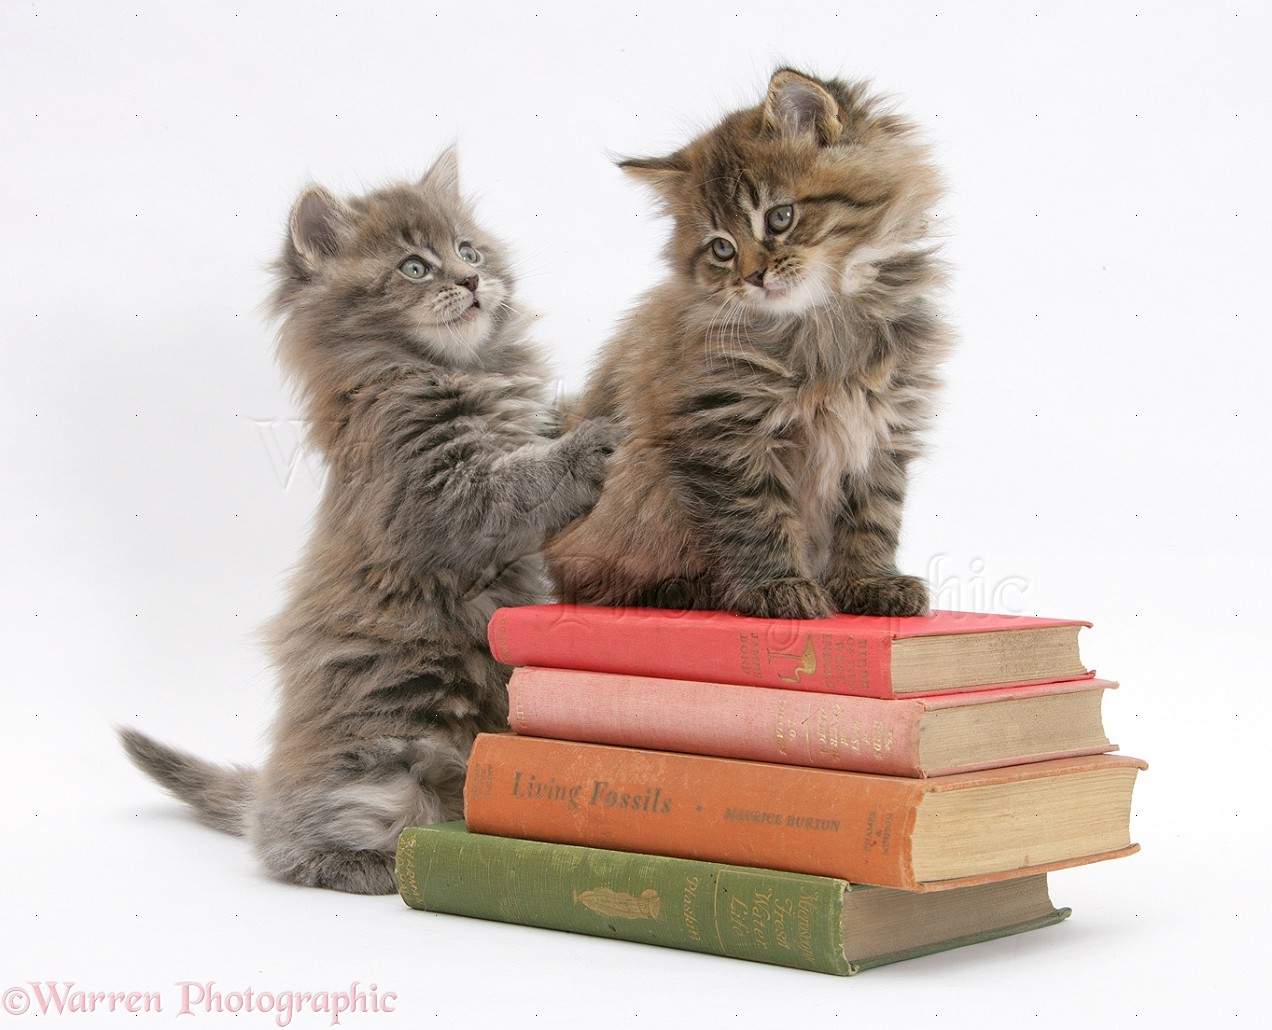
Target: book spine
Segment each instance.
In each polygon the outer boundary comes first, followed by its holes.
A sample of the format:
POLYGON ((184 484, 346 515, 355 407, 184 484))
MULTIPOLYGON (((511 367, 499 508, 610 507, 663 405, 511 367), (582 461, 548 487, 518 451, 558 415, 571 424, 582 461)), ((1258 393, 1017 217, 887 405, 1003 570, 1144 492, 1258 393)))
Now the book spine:
POLYGON ((856 971, 846 961, 843 948, 843 912, 846 883, 836 879, 745 868, 643 854, 633 854, 462 832, 462 824, 404 829, 398 844, 398 879, 403 900, 414 908, 618 939, 842 975, 856 971))
POLYGON ((523 667, 515 669, 508 685, 511 727, 518 733, 535 736, 908 777, 924 775, 919 759, 919 722, 926 705, 912 700, 885 700, 705 682, 660 679, 572 670, 523 667))
POLYGON ((487 632, 493 656, 504 664, 587 670, 654 677, 727 682, 785 689, 884 698, 893 696, 890 676, 891 634, 886 629, 850 631, 828 625, 829 620, 766 620, 742 618, 723 613, 591 608, 551 605, 496 610, 487 632))
POLYGON ((803 872, 867 884, 919 890, 910 863, 911 834, 921 793, 918 786, 928 781, 578 743, 507 734, 481 734, 472 749, 465 791, 465 815, 474 832, 803 872))

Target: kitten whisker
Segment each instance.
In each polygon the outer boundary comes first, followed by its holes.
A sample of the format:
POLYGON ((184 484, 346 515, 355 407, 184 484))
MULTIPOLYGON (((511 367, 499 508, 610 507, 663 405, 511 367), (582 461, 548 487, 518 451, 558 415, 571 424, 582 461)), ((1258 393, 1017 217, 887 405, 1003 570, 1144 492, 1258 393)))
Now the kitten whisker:
MULTIPOLYGON (((745 303, 736 296, 726 295, 724 299, 709 321, 706 331, 706 341, 708 345, 708 363, 712 355, 712 345, 714 345, 714 354, 724 361, 728 356, 730 338, 735 350, 742 350, 742 333, 744 326, 744 318, 747 313, 745 303)), ((750 338, 748 333, 747 337, 748 343, 750 338)))

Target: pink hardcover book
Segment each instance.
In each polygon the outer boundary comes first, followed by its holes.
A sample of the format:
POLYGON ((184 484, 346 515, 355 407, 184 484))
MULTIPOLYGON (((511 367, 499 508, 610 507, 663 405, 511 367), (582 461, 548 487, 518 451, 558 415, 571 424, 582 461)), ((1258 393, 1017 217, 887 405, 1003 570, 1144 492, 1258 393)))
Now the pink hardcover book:
POLYGON ((523 667, 515 669, 508 686, 511 728, 524 735, 814 767, 913 777, 926 777, 1113 751, 1102 722, 1102 695, 1116 683, 1093 679, 901 699, 877 699, 709 682, 664 679, 584 671, 523 667))
POLYGON ((497 609, 488 628, 493 656, 507 664, 595 671, 673 679, 719 682, 881 698, 943 693, 1000 686, 1061 681, 1091 676, 1078 657, 1078 631, 1089 623, 1074 620, 942 611, 919 617, 834 616, 816 620, 761 619, 718 612, 546 605, 497 609))

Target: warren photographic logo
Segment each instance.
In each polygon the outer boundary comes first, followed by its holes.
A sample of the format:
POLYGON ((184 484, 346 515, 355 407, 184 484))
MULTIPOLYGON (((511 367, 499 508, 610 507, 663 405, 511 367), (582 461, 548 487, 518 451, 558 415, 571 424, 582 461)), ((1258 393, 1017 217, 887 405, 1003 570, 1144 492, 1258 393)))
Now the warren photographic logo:
POLYGON ((301 419, 287 418, 253 418, 249 419, 263 447, 272 470, 280 486, 286 491, 302 481, 305 485, 321 486, 324 474, 324 464, 308 445, 306 440, 307 422, 301 419))
POLYGON ((932 608, 950 611, 991 612, 1007 615, 1026 614, 1025 599, 1029 589, 1028 578, 1018 575, 1004 575, 992 573, 984 559, 974 557, 962 565, 949 555, 936 555, 928 562, 925 578, 929 586, 932 608))
POLYGON ((362 985, 356 981, 345 988, 329 991, 259 990, 250 986, 227 991, 214 981, 181 981, 166 989, 134 990, 95 990, 71 981, 30 981, 5 989, 0 1004, 4 1012, 12 1017, 52 1018, 94 1014, 116 1013, 142 1017, 157 1015, 166 1026, 168 1016, 195 1016, 227 1013, 237 1016, 254 1016, 285 1029, 299 1016, 317 1016, 328 1026, 343 1026, 347 1017, 371 1014, 394 1014, 399 996, 374 984, 362 985))

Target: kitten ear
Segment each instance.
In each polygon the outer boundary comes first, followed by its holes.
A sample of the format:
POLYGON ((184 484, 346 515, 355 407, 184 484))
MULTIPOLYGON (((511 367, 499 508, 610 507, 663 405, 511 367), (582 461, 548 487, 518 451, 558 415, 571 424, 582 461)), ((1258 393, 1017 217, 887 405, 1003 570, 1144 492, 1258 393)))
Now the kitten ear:
POLYGON ((450 205, 458 205, 462 202, 459 189, 459 176, 457 146, 450 146, 437 158, 432 166, 419 181, 419 188, 435 193, 450 205))
POLYGON ((351 231, 353 220, 352 211, 340 200, 323 188, 315 185, 307 188, 293 206, 290 218, 290 231, 292 245, 303 260, 312 266, 324 258, 336 254, 351 231))
POLYGON ((819 82, 788 69, 780 69, 772 77, 764 104, 765 121, 782 136, 791 140, 803 139, 823 147, 837 139, 842 130, 838 102, 819 82))
POLYGON ((683 180, 688 169, 680 155, 676 153, 663 158, 642 158, 624 159, 618 162, 618 167, 654 190, 665 199, 670 199, 677 187, 683 180))

